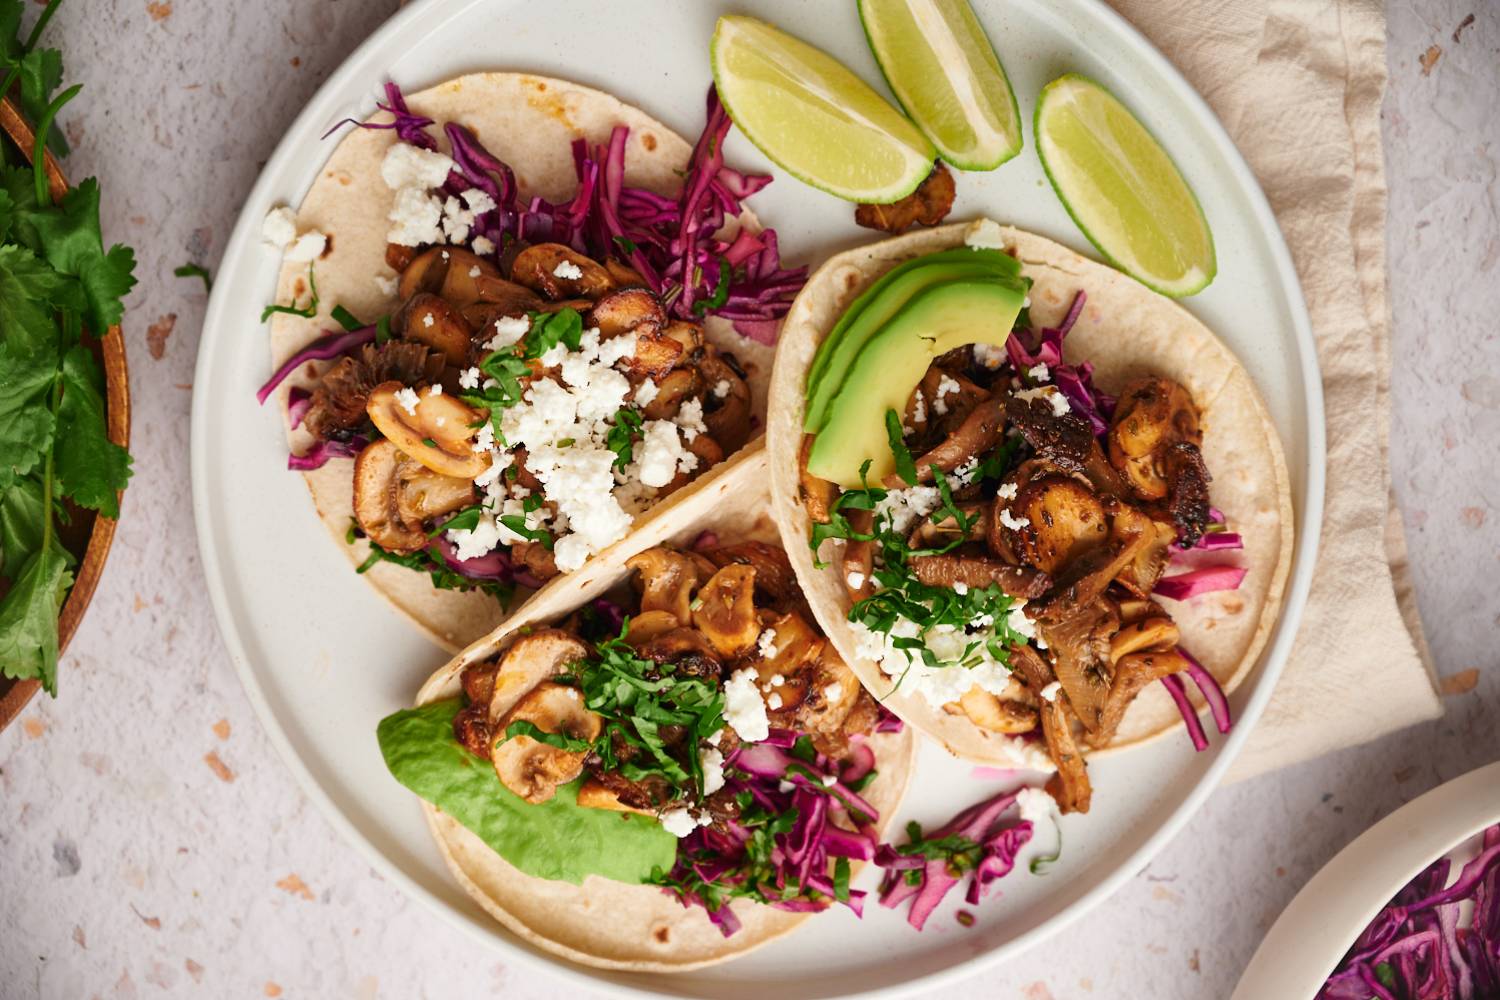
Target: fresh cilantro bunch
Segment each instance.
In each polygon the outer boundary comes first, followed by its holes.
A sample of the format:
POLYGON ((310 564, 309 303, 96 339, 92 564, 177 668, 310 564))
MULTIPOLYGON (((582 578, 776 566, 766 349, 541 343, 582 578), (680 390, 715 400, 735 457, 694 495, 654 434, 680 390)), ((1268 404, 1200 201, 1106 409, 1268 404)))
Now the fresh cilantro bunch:
POLYGON ((23 5, 17 0, 0 0, 1 68, 9 67, 0 93, 20 79, 22 104, 37 120, 33 167, 0 166, 0 594, 0 672, 10 678, 38 678, 49 693, 56 695, 57 618, 73 579, 74 560, 58 539, 57 524, 68 522, 71 506, 118 517, 118 494, 130 477, 130 456, 107 437, 102 374, 85 337, 103 337, 122 316, 122 298, 135 283, 133 251, 125 246, 104 247, 99 224, 99 189, 96 179, 87 179, 54 204, 47 184, 43 153, 55 113, 80 90, 76 85, 47 103, 62 74, 57 52, 34 48, 39 33, 58 5, 52 0, 24 45, 13 39, 23 5))

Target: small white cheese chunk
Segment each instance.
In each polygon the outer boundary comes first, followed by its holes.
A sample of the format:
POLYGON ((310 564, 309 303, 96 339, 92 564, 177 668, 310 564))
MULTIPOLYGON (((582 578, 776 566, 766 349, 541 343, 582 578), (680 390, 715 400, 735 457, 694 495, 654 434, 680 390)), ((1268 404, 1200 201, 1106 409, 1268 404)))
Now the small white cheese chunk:
POLYGON ((415 415, 416 409, 420 401, 418 394, 409 387, 404 387, 395 393, 395 401, 410 415, 415 415))
POLYGON ((968 246, 975 249, 992 249, 1005 250, 1004 235, 1001 226, 993 220, 987 218, 978 220, 971 224, 965 234, 964 243, 968 246))
POLYGON ((577 280, 582 278, 583 274, 582 268, 578 265, 567 260, 563 260, 558 263, 553 272, 554 276, 566 280, 577 280))
POLYGON ((1049 702, 1055 702, 1058 694, 1061 689, 1061 684, 1057 681, 1053 681, 1045 686, 1039 693, 1040 697, 1049 702))
POLYGON ((725 786, 724 764, 724 754, 713 746, 701 752, 700 761, 704 776, 704 795, 711 795, 725 786))
POLYGON ((1000 519, 1003 525, 1012 530, 1019 530, 1030 525, 1030 518, 1022 517, 1020 518, 1014 517, 1008 507, 1002 509, 1000 513, 1000 519))
POLYGON ((288 206, 277 206, 270 210, 262 224, 261 236, 264 242, 275 249, 283 250, 297 238, 295 213, 288 206))
POLYGON ((724 719, 743 741, 752 743, 764 741, 769 736, 769 723, 766 713, 766 706, 756 685, 756 671, 750 668, 743 668, 733 673, 724 687, 725 703, 724 719))

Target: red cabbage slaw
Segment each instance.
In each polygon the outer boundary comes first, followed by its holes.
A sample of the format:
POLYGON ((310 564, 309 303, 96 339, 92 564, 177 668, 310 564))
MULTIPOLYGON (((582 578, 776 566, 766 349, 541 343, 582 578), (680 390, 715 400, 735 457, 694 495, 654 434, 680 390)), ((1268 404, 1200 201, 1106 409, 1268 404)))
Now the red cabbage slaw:
MULTIPOLYGON (((1038 364, 1046 365, 1049 375, 1072 409, 1087 418, 1096 436, 1105 435, 1118 400, 1093 385, 1093 365, 1086 361, 1074 365, 1063 361, 1063 343, 1080 316, 1088 296, 1079 289, 1059 326, 1027 331, 1014 330, 1006 342, 1007 359, 1019 377, 1038 364)), ((1159 580, 1152 595, 1182 602, 1210 592, 1238 589, 1249 568, 1230 564, 1203 565, 1159 580)), ((1214 676, 1184 649, 1177 649, 1190 666, 1187 672, 1207 702, 1219 733, 1227 735, 1233 724, 1227 697, 1214 676)), ((1215 552, 1243 550, 1243 539, 1239 534, 1228 531, 1225 516, 1218 508, 1210 508, 1211 527, 1188 549, 1174 547, 1173 562, 1186 552, 1215 552)), ((1197 753, 1207 749, 1209 742, 1180 675, 1165 676, 1161 680, 1182 715, 1191 741, 1197 753)))
POLYGON ((1452 885, 1446 886, 1453 865, 1449 857, 1440 858, 1404 887, 1364 930, 1317 994, 1317 1000, 1477 1000, 1500 996, 1500 827, 1497 823, 1479 835, 1479 854, 1465 865, 1452 885), (1472 905, 1472 917, 1465 924, 1464 915, 1472 905))

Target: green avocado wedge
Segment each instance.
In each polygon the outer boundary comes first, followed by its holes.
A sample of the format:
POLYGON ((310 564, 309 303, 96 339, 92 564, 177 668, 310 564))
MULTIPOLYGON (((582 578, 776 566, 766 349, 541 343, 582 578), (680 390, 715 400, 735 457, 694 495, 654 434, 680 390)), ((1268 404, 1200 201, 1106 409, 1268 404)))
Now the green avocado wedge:
POLYGON ((377 737, 384 760, 392 775, 403 785, 463 825, 519 871, 544 879, 579 884, 590 874, 629 884, 644 882, 657 869, 668 872, 675 863, 678 840, 649 817, 577 806, 578 782, 560 787, 551 801, 531 805, 503 786, 490 765, 471 754, 453 737, 452 724, 461 707, 459 699, 450 699, 396 712, 378 723, 377 737))
POLYGON ((947 282, 991 280, 1009 284, 1019 280, 1020 263, 1000 250, 965 247, 927 255, 897 265, 875 282, 852 303, 822 343, 809 370, 804 432, 816 433, 826 421, 829 404, 842 387, 849 372, 865 345, 913 298, 933 286, 947 282))
POLYGON ((909 398, 935 357, 959 347, 980 343, 1004 346, 1027 296, 1028 281, 1018 278, 1003 282, 986 277, 978 280, 955 280, 929 287, 906 302, 859 351, 842 385, 828 406, 827 416, 812 445, 807 465, 810 474, 850 489, 862 486, 861 468, 868 461, 871 465, 864 479, 873 485, 895 470, 895 459, 887 436, 886 412, 904 413, 909 398))

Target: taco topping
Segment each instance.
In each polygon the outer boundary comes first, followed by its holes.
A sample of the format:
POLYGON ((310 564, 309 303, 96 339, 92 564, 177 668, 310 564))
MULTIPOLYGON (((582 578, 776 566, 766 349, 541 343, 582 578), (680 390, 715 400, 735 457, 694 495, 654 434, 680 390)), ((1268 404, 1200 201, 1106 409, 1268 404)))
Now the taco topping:
POLYGON ((1203 734, 1177 674, 1188 674, 1210 699, 1221 731, 1229 728, 1228 706, 1211 675, 1178 647, 1178 629, 1162 603, 1238 586, 1247 568, 1213 564, 1164 578, 1175 557, 1187 549, 1237 547, 1210 501, 1199 410, 1187 388, 1158 374, 1135 377, 1116 400, 1093 386, 1091 365, 1063 361, 1062 344, 1086 302, 1080 290, 1060 328, 1032 330, 1025 305, 1029 282, 977 227, 975 245, 899 264, 857 298, 823 343, 809 371, 801 479, 815 553, 827 539, 838 539, 859 655, 878 664, 891 682, 1005 740, 1018 764, 1058 772, 1049 787, 1063 812, 1087 811, 1091 794, 1082 754, 1111 743, 1131 702, 1148 685, 1162 680, 1183 708, 1196 746, 1203 734), (1004 303, 1009 312, 974 314, 977 303, 1004 303), (988 329, 998 314, 1008 326, 999 338, 988 329), (886 405, 883 423, 870 404, 886 405))

